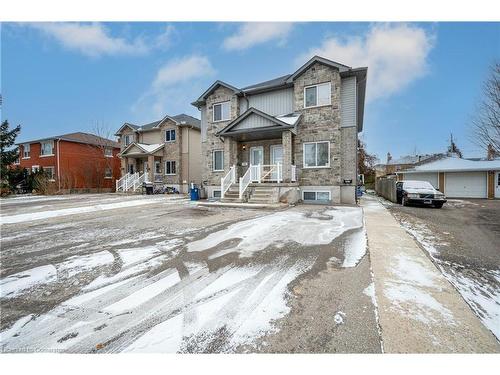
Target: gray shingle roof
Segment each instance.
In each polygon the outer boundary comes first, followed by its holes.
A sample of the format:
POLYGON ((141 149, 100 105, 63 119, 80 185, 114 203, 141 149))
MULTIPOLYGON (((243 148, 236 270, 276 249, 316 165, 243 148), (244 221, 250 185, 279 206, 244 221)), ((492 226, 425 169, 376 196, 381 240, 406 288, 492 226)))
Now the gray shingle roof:
POLYGON ((283 76, 279 77, 266 81, 262 82, 242 88, 242 91, 250 91, 262 89, 267 88, 271 88, 279 86, 285 85, 287 80, 290 76, 292 74, 288 74, 283 76))
POLYGON ((119 148, 120 146, 118 142, 89 133, 79 132, 75 132, 73 133, 69 133, 52 137, 48 137, 41 139, 26 141, 17 144, 34 143, 49 140, 58 139, 71 142, 83 143, 88 144, 100 146, 114 147, 119 148))
POLYGON ((183 126, 188 125, 193 127, 197 129, 201 129, 201 121, 194 117, 183 113, 173 116, 166 115, 163 119, 148 123, 140 126, 128 123, 125 123, 124 126, 126 125, 131 127, 136 130, 141 131, 145 131, 153 129, 161 123, 165 117, 168 117, 179 123, 179 126, 183 126))

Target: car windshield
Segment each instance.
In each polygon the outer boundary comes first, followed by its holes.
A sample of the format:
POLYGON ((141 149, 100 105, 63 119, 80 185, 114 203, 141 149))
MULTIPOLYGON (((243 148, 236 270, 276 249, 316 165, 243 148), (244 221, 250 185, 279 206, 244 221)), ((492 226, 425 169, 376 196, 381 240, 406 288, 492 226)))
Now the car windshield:
POLYGON ((404 188, 419 189, 434 189, 434 188, 429 182, 425 181, 406 181, 408 182, 404 182, 404 188))

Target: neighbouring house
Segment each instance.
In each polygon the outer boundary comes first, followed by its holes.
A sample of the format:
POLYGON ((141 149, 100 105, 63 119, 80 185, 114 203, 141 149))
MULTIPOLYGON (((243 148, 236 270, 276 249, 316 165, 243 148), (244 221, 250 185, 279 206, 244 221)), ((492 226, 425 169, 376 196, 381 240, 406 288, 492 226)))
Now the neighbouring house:
POLYGON ((115 182, 119 175, 120 162, 118 156, 120 150, 119 144, 115 141, 84 132, 76 132, 62 135, 18 143, 20 155, 16 165, 29 171, 44 170, 57 192, 106 192, 114 191, 115 182))
POLYGON ((200 120, 185 114, 175 116, 166 116, 160 120, 140 126, 128 123, 124 123, 116 133, 119 138, 121 150, 119 155, 121 159, 121 177, 117 184, 117 191, 134 191, 139 190, 144 182, 153 184, 157 186, 172 187, 183 193, 187 193, 190 183, 201 184, 201 154, 200 131, 200 120))
POLYGON ((362 131, 367 73, 367 67, 353 68, 321 57, 315 56, 293 73, 243 88, 238 88, 221 81, 216 81, 193 104, 201 111, 202 179, 209 198, 220 198, 224 201, 273 202, 289 202, 354 203, 356 199, 358 133, 362 131))
POLYGON ((401 157, 397 159, 393 159, 390 153, 387 153, 387 160, 385 164, 377 164, 375 167, 376 177, 380 177, 397 173, 404 170, 413 168, 419 165, 425 164, 438 159, 445 157, 446 155, 441 153, 433 154, 413 155, 409 155, 401 157))
POLYGON ((397 172, 398 179, 409 180, 418 180, 427 181, 442 192, 449 198, 500 198, 500 159, 486 160, 474 160, 464 159, 457 157, 446 157, 441 159, 400 172, 397 172))

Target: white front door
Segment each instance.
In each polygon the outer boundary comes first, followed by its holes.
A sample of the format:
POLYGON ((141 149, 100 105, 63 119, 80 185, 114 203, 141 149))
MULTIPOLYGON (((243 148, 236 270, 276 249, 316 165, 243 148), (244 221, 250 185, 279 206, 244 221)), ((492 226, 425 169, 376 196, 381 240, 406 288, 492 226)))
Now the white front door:
POLYGON ((500 198, 500 171, 499 171, 495 173, 495 198, 500 198))
MULTIPOLYGON (((263 146, 257 146, 255 147, 251 147, 250 150, 250 168, 252 168, 252 166, 262 165, 263 163, 263 146)), ((251 178, 253 182, 258 182, 259 178, 257 177, 259 173, 259 172, 255 173, 251 173, 251 178)))
MULTIPOLYGON (((282 145, 273 145, 271 146, 270 147, 270 157, 271 165, 275 165, 280 164, 281 174, 282 177, 283 156, 283 149, 282 145)), ((276 167, 272 172, 271 176, 271 180, 276 181, 278 180, 278 171, 276 167)), ((280 180, 282 179, 280 176, 280 180)))
POLYGON ((148 171, 147 173, 148 167, 148 163, 149 162, 145 161, 143 163, 143 172, 145 175, 145 181, 149 181, 148 176, 148 171))

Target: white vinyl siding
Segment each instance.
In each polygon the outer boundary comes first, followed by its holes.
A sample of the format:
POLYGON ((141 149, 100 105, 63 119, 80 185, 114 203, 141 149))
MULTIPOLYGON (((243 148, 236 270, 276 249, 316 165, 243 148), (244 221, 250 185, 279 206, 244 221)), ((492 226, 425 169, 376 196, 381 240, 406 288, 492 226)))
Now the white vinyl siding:
POLYGON ((303 191, 302 194, 302 200, 306 202, 329 202, 331 201, 331 192, 329 191, 303 191))
POLYGON ((176 173, 176 162, 174 161, 165 161, 165 175, 175 175, 176 173))
POLYGON ((25 159, 30 158, 30 144, 24 144, 23 147, 23 158, 25 159))
MULTIPOLYGON (((288 89, 279 90, 248 96, 249 107, 257 109, 272 116, 275 116, 287 114, 294 112, 294 92, 293 88, 286 88, 288 89)), ((242 113, 248 109, 247 102, 244 98, 240 102, 240 113, 242 113)))
POLYGON ((165 142, 175 142, 176 138, 176 134, 175 129, 165 130, 165 142))
POLYGON ((225 101, 227 102, 218 103, 213 105, 213 122, 224 121, 226 121, 230 119, 230 108, 231 102, 229 101, 225 101))
POLYGON ((320 142, 308 142, 303 144, 303 164, 304 168, 326 168, 330 166, 330 141, 322 141, 320 142))
POLYGON ((53 141, 48 141, 44 142, 41 142, 41 148, 40 155, 43 156, 48 156, 53 155, 53 145, 54 145, 53 141))
POLYGON ((304 87, 304 108, 308 108, 322 106, 331 105, 331 82, 328 82, 320 84, 304 87))
POLYGON ((340 109, 341 121, 341 127, 352 127, 356 126, 357 121, 356 94, 356 77, 348 77, 342 79, 341 84, 341 105, 340 109))
POLYGON ((213 153, 213 171, 223 171, 224 169, 224 154, 223 150, 214 150, 213 153))

